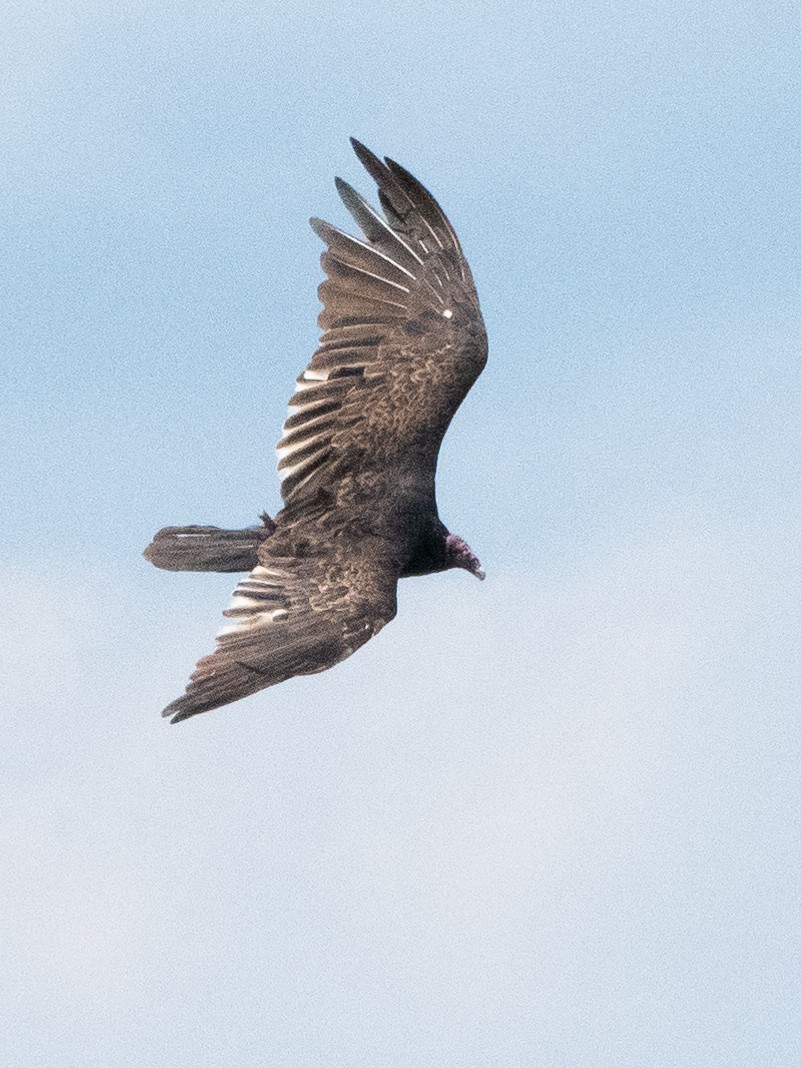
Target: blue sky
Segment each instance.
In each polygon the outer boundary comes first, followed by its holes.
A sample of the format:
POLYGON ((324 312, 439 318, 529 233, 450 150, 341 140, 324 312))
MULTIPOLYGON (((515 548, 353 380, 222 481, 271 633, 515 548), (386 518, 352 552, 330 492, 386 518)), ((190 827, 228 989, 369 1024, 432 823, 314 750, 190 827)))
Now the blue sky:
POLYGON ((1 1060, 34 1068, 417 1065, 451 1068, 744 1068, 795 1065, 800 1044, 799 755, 801 536, 799 477, 799 16, 793 4, 694 3, 424 4, 132 4, 12 2, 0 19, 3 40, 0 433, 0 582, 6 595, 0 662, 6 719, 3 771, 3 1003, 12 1007, 1 1060), (410 167, 444 204, 472 264, 491 338, 490 363, 447 436, 438 474, 442 517, 476 549, 490 577, 482 586, 461 573, 402 583, 398 619, 348 663, 170 729, 157 717, 209 645, 232 586, 230 577, 157 573, 139 554, 164 523, 247 524, 279 506, 273 451, 294 379, 315 346, 319 247, 307 216, 349 221, 332 188, 335 173, 373 193, 346 141, 351 134, 410 167))

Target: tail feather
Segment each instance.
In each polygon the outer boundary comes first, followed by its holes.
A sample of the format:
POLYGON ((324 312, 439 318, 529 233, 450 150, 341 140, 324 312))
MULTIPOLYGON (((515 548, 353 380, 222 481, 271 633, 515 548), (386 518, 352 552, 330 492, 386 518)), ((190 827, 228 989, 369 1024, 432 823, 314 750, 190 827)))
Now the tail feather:
POLYGON ((158 531, 144 552, 145 558, 158 567, 166 570, 178 571, 243 572, 252 570, 258 563, 258 550, 262 542, 275 531, 275 523, 266 515, 262 517, 263 526, 236 530, 227 530, 212 526, 200 526, 166 527, 158 531))

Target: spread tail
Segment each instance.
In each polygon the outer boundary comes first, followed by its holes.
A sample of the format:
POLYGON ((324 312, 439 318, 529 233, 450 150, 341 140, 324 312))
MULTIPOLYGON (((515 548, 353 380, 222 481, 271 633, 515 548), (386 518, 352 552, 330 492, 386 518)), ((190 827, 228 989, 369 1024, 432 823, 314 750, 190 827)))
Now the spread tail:
POLYGON ((263 526, 234 530, 225 530, 217 527, 192 525, 181 527, 166 527, 158 531, 144 552, 144 557, 157 567, 172 571, 244 572, 252 570, 258 563, 258 549, 262 542, 275 531, 275 523, 266 514, 262 516, 263 526))

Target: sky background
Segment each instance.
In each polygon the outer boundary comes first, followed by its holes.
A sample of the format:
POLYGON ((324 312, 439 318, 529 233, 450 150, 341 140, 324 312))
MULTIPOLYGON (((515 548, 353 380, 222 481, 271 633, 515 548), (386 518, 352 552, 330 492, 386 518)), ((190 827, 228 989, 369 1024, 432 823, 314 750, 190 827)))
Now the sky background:
POLYGON ((0 531, 2 754, 0 928, 1 1063, 29 1068, 374 1068, 795 1068, 801 1047, 801 673, 800 362, 801 15, 791 2, 419 3, 14 2, 0 14, 0 531), (306 224, 311 214, 349 225, 332 185, 335 173, 373 194, 346 140, 351 134, 410 167, 445 205, 473 267, 491 339, 490 362, 447 435, 438 475, 442 518, 474 547, 489 575, 483 586, 461 572, 401 583, 398 619, 346 664, 170 728, 158 716, 210 645, 233 584, 231 577, 158 573, 140 555, 155 529, 176 522, 245 526, 279 503, 273 451, 294 379, 315 347, 319 243, 306 224))

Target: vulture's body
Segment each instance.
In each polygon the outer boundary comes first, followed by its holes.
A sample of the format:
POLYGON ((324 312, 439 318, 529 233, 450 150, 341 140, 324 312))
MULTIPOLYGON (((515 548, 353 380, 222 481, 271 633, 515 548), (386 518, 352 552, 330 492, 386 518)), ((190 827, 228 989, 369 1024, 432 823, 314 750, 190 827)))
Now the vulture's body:
POLYGON ((263 526, 234 532, 208 527, 164 528, 144 553, 155 565, 171 570, 248 571, 235 590, 215 652, 199 661, 184 694, 163 711, 175 722, 230 702, 296 675, 322 671, 349 656, 395 616, 397 579, 461 567, 483 578, 477 559, 463 540, 450 534, 439 519, 435 496, 435 471, 440 444, 451 419, 486 362, 486 336, 473 281, 456 235, 435 200, 408 172, 390 160, 383 162, 355 141, 356 154, 377 183, 384 218, 343 181, 336 182, 342 199, 366 236, 358 240, 315 218, 311 225, 328 247, 321 259, 328 278, 320 287, 322 342, 298 381, 278 448, 284 507, 274 521, 263 515, 263 526))

